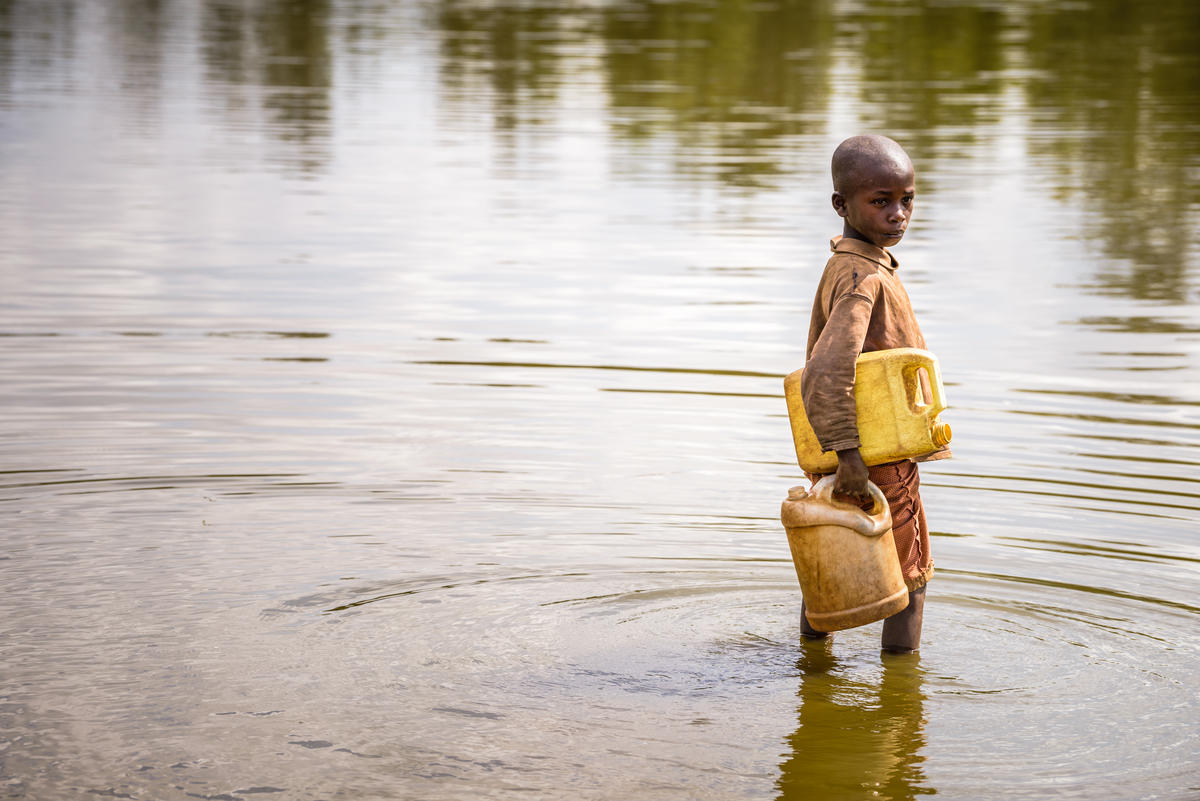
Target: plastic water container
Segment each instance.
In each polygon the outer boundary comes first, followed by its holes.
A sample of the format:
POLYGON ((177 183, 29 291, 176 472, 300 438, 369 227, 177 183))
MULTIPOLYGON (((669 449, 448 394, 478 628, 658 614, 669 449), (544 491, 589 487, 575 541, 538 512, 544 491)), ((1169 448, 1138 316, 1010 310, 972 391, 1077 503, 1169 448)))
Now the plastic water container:
POLYGON ((859 626, 889 617, 908 607, 909 595, 895 548, 889 506, 881 490, 869 481, 868 488, 874 503, 870 514, 851 504, 832 499, 835 476, 829 475, 817 482, 811 493, 798 486, 790 489, 788 499, 782 503, 781 514, 805 604, 807 619, 816 630, 829 632, 859 626))
MULTIPOLYGON (((857 359, 854 389, 861 457, 868 466, 929 454, 945 446, 951 439, 951 426, 938 420, 938 415, 946 409, 945 394, 936 356, 924 350, 912 348, 868 352, 857 359)), ((797 370, 784 379, 785 394, 798 461, 803 469, 811 473, 828 473, 836 470, 838 461, 835 451, 822 451, 806 414, 801 393, 802 370, 797 370)))

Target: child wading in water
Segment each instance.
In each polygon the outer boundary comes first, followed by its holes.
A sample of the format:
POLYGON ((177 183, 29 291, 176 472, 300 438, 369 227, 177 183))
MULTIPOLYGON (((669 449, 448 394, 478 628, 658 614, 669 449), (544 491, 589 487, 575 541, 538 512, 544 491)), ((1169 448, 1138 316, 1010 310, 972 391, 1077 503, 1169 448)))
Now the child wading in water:
MULTIPOLYGON (((911 459, 867 467, 861 456, 854 397, 855 363, 860 353, 897 348, 927 348, 898 273, 899 263, 886 248, 900 242, 911 219, 915 196, 915 172, 912 162, 900 145, 884 136, 853 136, 840 144, 832 158, 833 208, 845 220, 842 235, 831 240, 832 253, 820 281, 813 304, 801 390, 806 414, 823 449, 836 451, 838 459, 833 493, 868 504, 867 480, 879 486, 889 503, 897 552, 909 593, 909 607, 884 621, 881 646, 885 651, 907 653, 919 648, 926 586, 933 572, 928 530, 919 491, 917 462, 950 456, 946 448, 911 459)), ((829 636, 813 628, 802 614, 802 634, 814 638, 829 636)), ((808 474, 813 482, 821 476, 808 474)))

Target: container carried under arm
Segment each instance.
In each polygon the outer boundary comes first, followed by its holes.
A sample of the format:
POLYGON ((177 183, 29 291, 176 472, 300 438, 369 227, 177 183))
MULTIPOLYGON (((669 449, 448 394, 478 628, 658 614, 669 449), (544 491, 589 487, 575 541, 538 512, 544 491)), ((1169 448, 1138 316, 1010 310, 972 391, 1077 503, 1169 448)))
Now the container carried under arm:
MULTIPOLYGON (((923 349, 901 348, 864 353, 857 359, 854 390, 861 457, 868 466, 928 455, 950 443, 951 427, 936 418, 946 408, 945 393, 936 357, 923 349)), ((838 460, 835 451, 823 451, 806 415, 801 390, 803 370, 797 370, 784 379, 785 394, 799 465, 809 473, 829 473, 837 470, 838 460)))

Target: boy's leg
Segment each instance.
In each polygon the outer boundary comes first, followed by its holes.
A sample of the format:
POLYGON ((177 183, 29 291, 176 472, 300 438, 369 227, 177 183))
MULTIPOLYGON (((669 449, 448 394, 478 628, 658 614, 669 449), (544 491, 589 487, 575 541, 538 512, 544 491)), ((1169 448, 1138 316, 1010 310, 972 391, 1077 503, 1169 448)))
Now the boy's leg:
POLYGON ((919 589, 909 592, 909 607, 884 621, 882 645, 884 651, 906 653, 918 650, 921 636, 926 583, 933 573, 928 529, 919 491, 919 473, 916 465, 910 462, 900 462, 870 467, 870 478, 883 492, 888 501, 893 523, 893 535, 903 575, 909 586, 920 585, 919 589))
POLYGON ((930 540, 925 512, 919 490, 919 474, 917 466, 910 462, 897 462, 869 467, 869 479, 878 486, 887 500, 892 518, 892 532, 903 576, 910 588, 925 585, 933 574, 933 562, 930 549, 930 540))
POLYGON ((884 621, 880 647, 885 651, 895 653, 909 653, 918 649, 921 637, 926 586, 909 593, 909 606, 884 621))
POLYGON ((809 622, 806 615, 806 606, 802 600, 801 617, 801 634, 804 638, 811 639, 823 639, 829 636, 828 632, 819 631, 813 628, 809 622))

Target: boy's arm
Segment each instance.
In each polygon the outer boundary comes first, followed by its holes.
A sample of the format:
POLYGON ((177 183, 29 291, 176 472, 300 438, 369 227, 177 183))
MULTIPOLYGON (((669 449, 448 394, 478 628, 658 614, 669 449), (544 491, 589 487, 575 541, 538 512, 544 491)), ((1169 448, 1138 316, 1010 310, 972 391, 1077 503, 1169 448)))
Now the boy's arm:
POLYGON ((839 462, 833 492, 863 502, 870 500, 867 489, 868 471, 861 457, 854 393, 855 363, 861 351, 869 324, 873 301, 862 286, 838 298, 805 366, 801 388, 806 414, 823 449, 837 451, 839 462))

